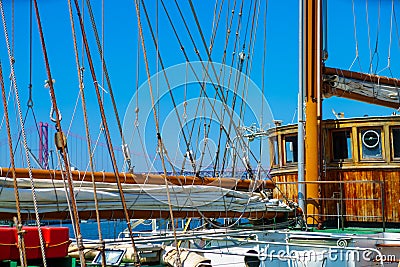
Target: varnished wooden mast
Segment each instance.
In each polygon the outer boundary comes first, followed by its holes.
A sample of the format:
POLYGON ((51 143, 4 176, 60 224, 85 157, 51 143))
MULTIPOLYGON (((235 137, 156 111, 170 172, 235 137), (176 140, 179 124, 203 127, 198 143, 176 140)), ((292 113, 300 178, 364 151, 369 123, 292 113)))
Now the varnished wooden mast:
MULTIPOLYGON (((319 107, 321 79, 321 37, 320 33, 321 27, 321 0, 305 0, 305 14, 302 15, 305 20, 305 38, 303 39, 305 43, 305 61, 304 65, 306 82, 305 85, 306 94, 305 98, 306 108, 305 147, 305 182, 311 182, 317 181, 319 176, 319 141, 318 126, 321 118, 320 117, 319 107)), ((308 183, 306 186, 306 204, 307 223, 312 224, 317 224, 319 211, 318 196, 318 184, 314 183, 308 183)))

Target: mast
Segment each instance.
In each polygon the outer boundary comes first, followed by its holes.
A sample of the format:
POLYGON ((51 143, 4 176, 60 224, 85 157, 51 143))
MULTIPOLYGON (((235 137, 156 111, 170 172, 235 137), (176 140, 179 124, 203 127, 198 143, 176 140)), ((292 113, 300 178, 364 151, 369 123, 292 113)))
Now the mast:
POLYGON ((305 86, 304 67, 304 47, 303 42, 304 25, 303 15, 304 9, 304 1, 299 1, 299 77, 298 108, 298 183, 298 200, 299 206, 305 213, 306 209, 305 199, 304 168, 304 126, 305 122, 304 109, 304 90, 305 86))
POLYGON ((303 40, 305 48, 304 50, 305 54, 304 58, 305 86, 306 117, 305 138, 305 162, 306 200, 306 215, 308 224, 318 224, 319 205, 318 200, 318 183, 313 183, 319 180, 319 135, 318 130, 321 118, 320 107, 321 66, 321 49, 320 45, 321 41, 321 0, 305 0, 305 13, 303 13, 303 22, 305 26, 304 38, 303 40))

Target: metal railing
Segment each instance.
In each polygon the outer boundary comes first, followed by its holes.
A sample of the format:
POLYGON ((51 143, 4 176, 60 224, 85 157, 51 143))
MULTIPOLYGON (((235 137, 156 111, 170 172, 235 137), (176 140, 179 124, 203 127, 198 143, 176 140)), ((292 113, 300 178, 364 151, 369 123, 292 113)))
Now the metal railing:
MULTIPOLYGON (((306 199, 306 203, 315 202, 325 206, 324 211, 324 213, 306 214, 307 218, 336 217, 338 222, 338 228, 344 229, 345 221, 346 218, 379 219, 382 221, 382 225, 383 231, 385 231, 386 225, 386 217, 385 210, 386 206, 385 195, 385 181, 367 180, 351 180, 349 181, 315 181, 293 182, 275 182, 276 186, 285 194, 285 190, 279 186, 282 185, 291 185, 295 186, 294 191, 297 191, 298 184, 318 184, 320 187, 320 192, 324 192, 324 185, 338 185, 338 191, 331 192, 332 196, 331 197, 325 196, 317 198, 306 199), (355 205, 366 201, 380 202, 380 214, 376 215, 369 215, 349 214, 349 210, 345 210, 345 205, 351 202, 355 205), (345 186, 351 184, 365 184, 373 188, 369 188, 372 192, 376 189, 374 185, 379 185, 379 198, 375 198, 373 193, 370 198, 364 194, 364 196, 357 196, 357 198, 352 198, 346 197, 346 189, 350 190, 345 186), (327 202, 331 202, 336 203, 336 208, 337 214, 330 214, 325 212, 329 210, 327 207, 327 202)), ((379 213, 379 211, 373 210, 374 214, 379 213)), ((367 220, 363 220, 363 222, 371 222, 367 220)), ((298 199, 293 199, 291 200, 295 201, 298 199)))

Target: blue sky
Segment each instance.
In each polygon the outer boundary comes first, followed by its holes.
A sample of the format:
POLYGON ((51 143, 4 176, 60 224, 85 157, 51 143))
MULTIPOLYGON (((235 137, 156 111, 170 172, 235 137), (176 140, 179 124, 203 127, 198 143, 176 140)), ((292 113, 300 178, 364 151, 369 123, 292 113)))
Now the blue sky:
MULTIPOLYGON (((329 0, 328 5, 328 48, 329 56, 326 66, 349 69, 355 57, 354 13, 356 17, 356 31, 360 54, 361 70, 358 61, 351 70, 367 72, 371 54, 375 49, 378 40, 377 52, 374 56, 374 69, 381 70, 386 67, 389 50, 391 57, 391 71, 394 77, 399 77, 399 38, 396 33, 397 27, 391 14, 391 1, 329 0), (391 20, 393 24, 391 48, 389 46, 391 20), (352 10, 352 2, 355 6, 355 14, 352 10)), ((261 88, 263 76, 265 83, 265 96, 271 108, 274 118, 287 124, 296 121, 298 81, 298 1, 268 1, 267 18, 267 42, 265 76, 262 75, 263 41, 264 28, 263 24, 264 10, 266 2, 262 1, 250 78, 261 88)), ((136 89, 136 69, 139 65, 139 84, 147 82, 142 55, 137 66, 137 22, 134 1, 110 1, 104 0, 104 18, 102 19, 102 1, 92 1, 93 9, 100 34, 104 34, 104 52, 121 120, 136 89), (104 32, 101 27, 104 20, 104 32)), ((78 96, 78 85, 67 1, 38 0, 52 76, 56 80, 55 88, 58 104, 63 116, 62 122, 64 131, 72 125, 71 132, 84 136, 80 103, 75 107, 78 96)), ((29 70, 29 0, 15 1, 15 22, 14 35, 17 83, 24 112, 28 98, 29 70)), ((48 121, 51 104, 48 91, 43 85, 47 78, 39 38, 35 16, 33 22, 32 89, 35 114, 38 121, 48 121)), ((159 1, 145 1, 154 28, 158 22, 159 49, 166 67, 186 62, 159 1), (159 18, 157 22, 155 15, 158 9, 159 18)), ((323 101, 323 115, 325 119, 333 118, 332 109, 338 112, 344 112, 346 117, 369 115, 390 115, 394 110, 334 97, 323 101)), ((98 107, 88 66, 85 59, 85 84, 93 138, 98 135, 100 122, 98 107)), ((191 61, 198 60, 192 44, 176 9, 174 1, 164 0, 191 61)), ((193 1, 207 42, 210 38, 213 19, 214 1, 193 1)), ((202 41, 189 6, 186 1, 179 1, 181 7, 199 50, 203 60, 207 60, 202 41)), ((211 56, 214 62, 221 62, 226 32, 225 27, 227 0, 225 2, 221 18, 221 25, 216 36, 215 46, 211 56)), ((103 84, 98 54, 91 29, 88 13, 85 8, 85 25, 90 43, 91 52, 95 62, 98 80, 107 91, 107 87, 103 84)), ((155 74, 158 69, 154 46, 151 41, 144 15, 142 10, 142 19, 151 74, 155 74)), ((0 59, 4 69, 7 91, 10 85, 7 78, 10 71, 3 32, 0 36, 0 59)), ((118 134, 112 112, 109 96, 105 92, 105 105, 113 138, 119 143, 118 134)), ((8 30, 11 36, 11 1, 2 1, 5 8, 8 30)), ((248 14, 251 1, 245 1, 243 14, 248 14)), ((243 37, 245 20, 241 32, 240 46, 244 42, 243 37)), ((380 74, 391 76, 387 69, 380 74)), ((228 53, 227 59, 229 63, 233 54, 228 53)), ((395 10, 399 11, 399 3, 395 2, 395 10)), ((76 19, 75 24, 79 36, 80 32, 76 19)), ((236 12, 241 2, 236 1, 236 12)), ((4 126, 0 130, 3 137, 4 126)), ((11 112, 15 112, 10 104, 11 112)), ((82 49, 80 45, 80 58, 82 49)))
MULTIPOLYGON (((298 1, 288 1, 284 4, 280 1, 269 1, 267 17, 267 61, 265 77, 267 96, 275 117, 287 123, 291 122, 297 103, 298 31, 298 1), (279 109, 283 105, 285 110, 279 109)), ((105 56, 121 109, 127 105, 127 95, 135 86, 136 65, 137 25, 134 5, 133 1, 120 1, 118 5, 105 0, 104 23, 105 56)), ((53 76, 56 80, 55 87, 62 105, 67 92, 76 86, 75 66, 67 1, 38 1, 53 76)), ((328 47, 329 51, 328 66, 346 68, 350 66, 355 56, 353 17, 350 0, 329 1, 328 47)), ((22 95, 26 90, 29 67, 29 0, 15 2, 15 45, 17 76, 22 95)), ((166 19, 160 3, 159 5, 160 23, 160 50, 167 66, 171 66, 185 61, 166 19)), ((42 85, 46 77, 36 24, 34 20, 33 31, 33 89, 39 100, 44 90, 42 85)), ((355 0, 357 16, 357 32, 359 40, 360 58, 364 65, 368 67, 369 56, 366 23, 366 2, 355 0)), ((387 58, 390 12, 391 1, 381 1, 381 21, 379 41, 380 63, 381 70, 385 67, 387 58)), ((205 33, 209 36, 213 14, 214 3, 204 4, 194 1, 205 33)), ((375 45, 376 29, 378 21, 377 1, 369 1, 369 21, 371 29, 371 46, 375 45)), ((396 66, 396 60, 398 56, 398 39, 394 28, 392 50, 392 71, 396 66)), ((92 1, 98 28, 101 32, 101 1, 92 1)), ((11 34, 11 18, 10 1, 4 1, 8 24, 9 34, 11 34)), ((254 81, 261 86, 261 70, 255 66, 251 76, 254 81)), ((193 48, 181 24, 182 40, 187 44, 186 50, 191 52, 193 48)), ((339 100, 338 109, 346 109, 349 117, 360 115, 346 108, 346 101, 339 100)), ((155 14, 155 1, 146 4, 150 14, 155 14)), ((171 6, 171 13, 179 22, 172 0, 165 3, 171 6)), ((262 50, 262 25, 259 25, 258 44, 262 50)), ((154 60, 153 45, 148 41, 147 46, 150 57, 154 60)), ((218 63, 223 54, 217 50, 212 58, 218 63)), ((92 38, 91 27, 86 14, 88 36, 92 38)), ((8 59, 4 48, 1 59, 4 66, 8 59)), ((92 55, 97 56, 97 49, 92 41, 92 55)), ((187 14, 191 15, 188 5, 181 5, 187 14)), ((146 77, 143 70, 140 83, 144 82, 146 77)), ((193 23, 191 28, 195 34, 198 30, 193 23)), ((377 115, 385 112, 377 108, 377 115)), ((260 14, 260 24, 264 23, 260 14)), ((2 47, 4 47, 4 40, 2 35, 2 47)), ((90 76, 88 69, 85 75, 90 76)), ((223 38, 220 31, 218 37, 223 38)), ((202 48, 201 41, 197 45, 202 48)), ((207 59, 203 52, 202 58, 207 59)), ((144 15, 142 19, 145 27, 144 15)), ((262 57, 261 52, 256 55, 262 57)), ((190 58, 196 60, 195 55, 190 58)))

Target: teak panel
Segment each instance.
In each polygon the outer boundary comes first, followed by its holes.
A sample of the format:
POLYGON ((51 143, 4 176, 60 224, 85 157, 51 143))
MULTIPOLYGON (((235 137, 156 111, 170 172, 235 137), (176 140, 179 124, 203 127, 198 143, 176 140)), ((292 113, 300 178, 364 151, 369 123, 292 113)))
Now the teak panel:
MULTIPOLYGON (((339 215, 344 215, 344 221, 351 222, 382 222, 382 217, 387 222, 400 223, 399 211, 400 209, 400 173, 398 169, 355 169, 351 170, 327 170, 319 186, 320 190, 320 197, 319 202, 321 206, 321 221, 337 220, 339 215)), ((274 189, 274 197, 282 197, 282 193, 290 200, 297 200, 297 173, 281 173, 275 172, 273 176, 274 181, 279 182, 278 186, 280 190, 274 189)))

